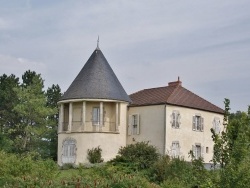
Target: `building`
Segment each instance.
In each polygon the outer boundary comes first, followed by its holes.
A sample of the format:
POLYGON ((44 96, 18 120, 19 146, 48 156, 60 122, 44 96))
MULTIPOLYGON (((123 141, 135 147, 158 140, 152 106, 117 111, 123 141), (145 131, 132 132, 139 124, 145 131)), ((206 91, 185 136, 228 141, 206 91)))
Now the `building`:
POLYGON ((168 86, 143 90, 128 96, 113 71, 100 49, 98 45, 82 69, 58 103, 60 107, 58 133, 58 164, 62 165, 66 163, 71 163, 76 164, 88 162, 87 157, 87 150, 100 146, 104 161, 107 161, 115 157, 120 147, 140 141, 148 141, 157 147, 162 154, 168 154, 174 157, 181 156, 188 160, 187 155, 192 148, 196 157, 203 156, 206 162, 212 159, 213 145, 210 128, 214 128, 219 132, 220 126, 223 116, 223 110, 189 91, 183 87, 181 81, 170 82, 168 86))
POLYGON ((167 154, 173 157, 182 157, 189 162, 190 158, 187 156, 191 149, 196 158, 203 157, 205 163, 209 163, 213 156, 213 142, 210 128, 214 128, 217 133, 219 134, 224 111, 220 108, 214 105, 181 86, 182 84, 178 77, 178 81, 171 82, 165 87, 161 87, 142 90, 131 95, 130 96, 132 102, 128 108, 129 123, 127 140, 127 144, 130 144, 141 141, 148 141, 153 145, 157 146, 161 154, 167 154))

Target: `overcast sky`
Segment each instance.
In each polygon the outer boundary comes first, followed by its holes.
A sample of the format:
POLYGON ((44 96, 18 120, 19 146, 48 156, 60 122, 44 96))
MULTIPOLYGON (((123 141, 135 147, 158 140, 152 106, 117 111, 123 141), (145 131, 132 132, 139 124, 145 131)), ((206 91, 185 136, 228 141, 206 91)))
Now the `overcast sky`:
POLYGON ((19 77, 28 69, 41 73, 47 88, 53 84, 59 84, 63 92, 67 89, 86 62, 96 47, 98 34, 100 38, 100 48, 126 91, 130 94, 142 89, 165 86, 172 81, 176 81, 179 75, 184 87, 207 100, 224 109, 223 98, 230 98, 232 113, 238 110, 246 111, 250 101, 250 0, 226 0, 222 1, 214 0, 160 0, 156 1, 148 0, 115 0, 111 1, 99 0, 7 0, 0 0, 0 74, 14 74, 19 77))

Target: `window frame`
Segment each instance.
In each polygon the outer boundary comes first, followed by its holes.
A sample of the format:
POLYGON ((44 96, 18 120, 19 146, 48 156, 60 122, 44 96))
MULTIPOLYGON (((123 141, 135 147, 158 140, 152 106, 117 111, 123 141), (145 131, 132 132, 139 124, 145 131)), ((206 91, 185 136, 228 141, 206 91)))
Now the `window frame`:
POLYGON ((181 122, 180 121, 181 117, 179 111, 174 110, 171 115, 171 120, 170 124, 171 122, 171 127, 176 129, 180 129, 181 122))
POLYGON ((199 114, 197 114, 193 116, 192 123, 192 128, 194 131, 203 132, 204 130, 204 118, 199 114))
POLYGON ((129 120, 128 131, 128 135, 139 135, 140 133, 140 115, 138 114, 131 114, 133 115, 129 115, 129 120))
POLYGON ((66 164, 67 163, 75 163, 76 159, 76 153, 77 149, 76 144, 76 140, 72 138, 65 138, 67 139, 63 140, 62 145, 62 163, 66 164))
POLYGON ((221 130, 221 125, 220 118, 219 117, 215 117, 212 123, 213 125, 213 129, 216 134, 220 134, 221 130))
POLYGON ((176 158, 180 157, 180 147, 181 149, 179 141, 172 141, 171 150, 171 156, 172 158, 176 158))
POLYGON ((204 147, 199 143, 195 143, 192 147, 193 154, 195 159, 203 158, 204 156, 204 147), (199 147, 199 152, 198 150, 199 147))

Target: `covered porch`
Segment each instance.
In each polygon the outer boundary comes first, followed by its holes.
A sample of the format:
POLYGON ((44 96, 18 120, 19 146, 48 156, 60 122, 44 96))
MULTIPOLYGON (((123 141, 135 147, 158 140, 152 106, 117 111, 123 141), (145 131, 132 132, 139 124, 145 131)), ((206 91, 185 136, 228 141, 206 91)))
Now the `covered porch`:
POLYGON ((116 101, 89 101, 83 100, 85 101, 66 101, 59 104, 60 106, 59 117, 58 133, 85 132, 102 132, 119 133, 120 119, 120 102, 116 101))

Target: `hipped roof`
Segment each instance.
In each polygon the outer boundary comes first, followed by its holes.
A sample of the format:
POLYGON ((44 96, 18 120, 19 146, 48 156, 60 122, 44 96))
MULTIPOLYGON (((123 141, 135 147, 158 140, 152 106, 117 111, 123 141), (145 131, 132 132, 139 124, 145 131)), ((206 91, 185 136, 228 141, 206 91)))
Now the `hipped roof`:
POLYGON ((195 94, 183 87, 181 81, 177 80, 179 81, 174 82, 170 82, 168 86, 155 88, 145 89, 137 92, 130 95, 132 102, 129 106, 145 106, 149 105, 166 104, 180 106, 185 107, 202 110, 212 112, 223 114, 224 110, 213 104, 195 94))
POLYGON ((120 83, 112 69, 103 54, 101 50, 97 47, 88 60, 77 76, 62 97, 61 100, 80 99, 106 99, 123 101, 127 102, 131 102, 129 97, 120 83))

